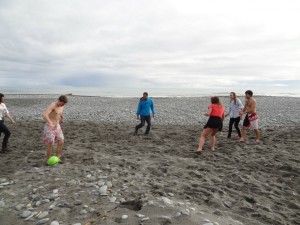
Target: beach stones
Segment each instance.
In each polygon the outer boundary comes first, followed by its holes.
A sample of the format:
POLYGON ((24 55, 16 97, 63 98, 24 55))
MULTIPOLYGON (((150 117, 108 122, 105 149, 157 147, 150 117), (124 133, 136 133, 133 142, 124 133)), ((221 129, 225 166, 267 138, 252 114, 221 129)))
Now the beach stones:
POLYGON ((38 217, 38 219, 42 219, 48 216, 50 214, 46 211, 42 212, 38 217))
POLYGON ((124 220, 128 219, 128 215, 122 215, 121 219, 122 217, 122 220, 124 220))
POLYGON ((5 203, 2 199, 0 202, 0 208, 4 208, 5 207, 5 203))
POLYGON ((25 204, 19 204, 14 208, 19 211, 23 208, 24 208, 25 204))
POLYGON ((28 217, 32 214, 32 212, 28 210, 25 210, 25 212, 24 210, 20 216, 23 218, 27 218, 28 217))
POLYGON ((49 224, 52 225, 59 225, 59 222, 57 221, 53 221, 49 224))
POLYGON ((161 200, 163 204, 168 205, 173 205, 173 201, 165 197, 162 197, 161 200))
POLYGON ((39 221, 38 221, 36 225, 39 225, 47 223, 49 220, 49 218, 44 218, 46 219, 43 219, 39 221))
POLYGON ((99 189, 99 194, 102 196, 107 196, 108 195, 107 192, 107 186, 105 185, 100 188, 99 189))

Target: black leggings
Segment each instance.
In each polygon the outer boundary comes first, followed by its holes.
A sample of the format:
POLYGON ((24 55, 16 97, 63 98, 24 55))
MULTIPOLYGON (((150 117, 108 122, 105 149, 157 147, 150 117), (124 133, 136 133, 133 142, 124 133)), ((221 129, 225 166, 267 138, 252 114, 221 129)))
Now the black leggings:
POLYGON ((140 116, 141 120, 141 123, 140 124, 136 126, 136 130, 140 129, 141 128, 145 125, 145 122, 147 122, 147 126, 146 131, 145 133, 148 134, 150 130, 151 126, 151 117, 150 115, 148 116, 140 116))
POLYGON ((229 127, 228 134, 228 138, 232 137, 231 136, 233 124, 234 124, 234 126, 237 132, 239 137, 241 137, 241 133, 239 127, 240 117, 236 117, 238 118, 230 118, 229 127))
POLYGON ((7 148, 8 140, 11 134, 11 133, 4 123, 4 121, 2 120, 0 120, 0 136, 2 132, 3 132, 5 136, 4 136, 2 144, 2 150, 8 149, 7 148))

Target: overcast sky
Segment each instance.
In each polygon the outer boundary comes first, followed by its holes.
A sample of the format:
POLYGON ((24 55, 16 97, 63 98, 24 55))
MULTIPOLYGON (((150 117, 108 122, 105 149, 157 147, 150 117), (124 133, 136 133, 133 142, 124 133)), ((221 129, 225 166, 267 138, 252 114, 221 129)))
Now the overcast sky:
POLYGON ((104 0, 0 0, 0 86, 25 86, 32 87, 52 85, 61 85, 75 87, 172 87, 178 88, 229 87, 265 84, 277 87, 299 85, 300 76, 300 0, 290 0, 193 0, 104 0))

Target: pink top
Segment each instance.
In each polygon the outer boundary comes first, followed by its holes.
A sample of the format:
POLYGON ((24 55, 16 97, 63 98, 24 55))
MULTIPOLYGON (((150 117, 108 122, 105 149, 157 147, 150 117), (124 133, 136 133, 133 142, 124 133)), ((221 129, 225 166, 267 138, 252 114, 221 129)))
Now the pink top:
POLYGON ((216 116, 222 118, 224 111, 224 110, 223 106, 216 104, 210 104, 208 108, 212 108, 212 112, 211 112, 210 116, 216 116))

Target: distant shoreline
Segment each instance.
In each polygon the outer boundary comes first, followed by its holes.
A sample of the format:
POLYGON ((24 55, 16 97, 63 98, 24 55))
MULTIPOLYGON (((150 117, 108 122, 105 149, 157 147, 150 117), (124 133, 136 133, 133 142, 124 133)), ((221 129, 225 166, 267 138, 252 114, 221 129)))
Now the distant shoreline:
MULTIPOLYGON (((64 95, 78 97, 90 97, 109 98, 138 98, 142 96, 130 96, 126 95, 122 96, 113 96, 107 95, 109 96, 101 95, 90 95, 74 94, 70 93, 64 94, 66 93, 48 94, 43 94, 33 93, 35 94, 10 93, 6 94, 5 92, 3 93, 6 97, 15 96, 35 96, 33 97, 42 96, 57 96, 64 95)), ((202 95, 196 96, 185 95, 187 96, 179 95, 172 95, 168 96, 164 95, 150 95, 150 97, 155 98, 205 98, 213 96, 224 97, 228 97, 228 95, 222 94, 204 94, 202 95)), ((276 95, 272 95, 268 94, 264 95, 262 94, 258 94, 260 95, 254 95, 254 97, 277 97, 296 98, 300 98, 300 95, 296 94, 285 94, 279 95, 281 94, 276 95)), ((238 96, 241 98, 244 96, 240 95, 238 96)))

